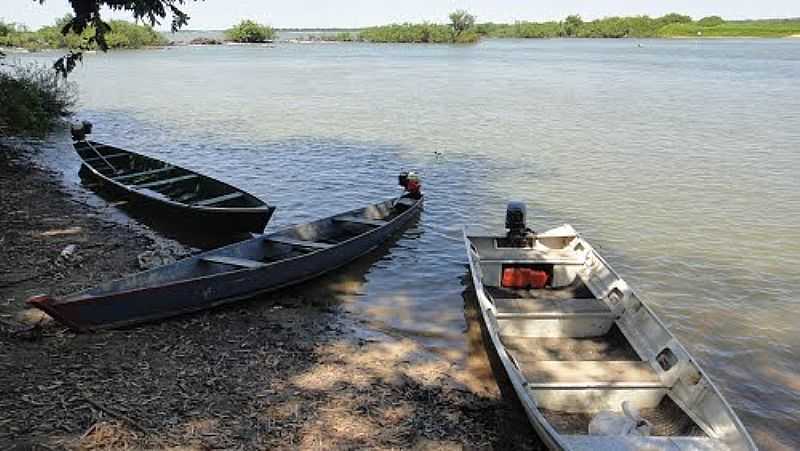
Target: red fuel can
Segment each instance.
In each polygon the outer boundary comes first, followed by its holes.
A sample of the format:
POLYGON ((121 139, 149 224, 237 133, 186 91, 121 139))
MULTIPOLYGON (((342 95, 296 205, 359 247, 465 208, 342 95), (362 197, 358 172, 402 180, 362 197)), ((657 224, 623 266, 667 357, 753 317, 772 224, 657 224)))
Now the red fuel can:
POLYGON ((514 288, 521 289, 530 288, 539 289, 545 287, 549 279, 549 275, 546 271, 523 267, 503 267, 502 286, 508 288, 514 288))

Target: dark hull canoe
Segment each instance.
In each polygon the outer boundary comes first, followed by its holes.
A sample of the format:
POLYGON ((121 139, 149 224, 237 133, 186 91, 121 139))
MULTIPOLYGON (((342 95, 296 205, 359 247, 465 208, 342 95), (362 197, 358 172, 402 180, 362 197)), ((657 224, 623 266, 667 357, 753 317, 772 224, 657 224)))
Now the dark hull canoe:
POLYGON ((275 209, 254 196, 225 183, 183 168, 133 152, 90 141, 75 141, 74 147, 83 163, 80 172, 82 178, 91 182, 97 189, 129 202, 135 207, 164 220, 191 224, 192 230, 217 233, 262 233, 275 209))
POLYGON ((126 326, 205 309, 243 299, 298 283, 316 277, 340 267, 375 249, 406 228, 422 208, 423 199, 394 198, 380 203, 313 222, 296 226, 207 252, 167 265, 104 284, 95 288, 63 298, 40 296, 31 298, 28 302, 73 329, 82 331, 126 326))

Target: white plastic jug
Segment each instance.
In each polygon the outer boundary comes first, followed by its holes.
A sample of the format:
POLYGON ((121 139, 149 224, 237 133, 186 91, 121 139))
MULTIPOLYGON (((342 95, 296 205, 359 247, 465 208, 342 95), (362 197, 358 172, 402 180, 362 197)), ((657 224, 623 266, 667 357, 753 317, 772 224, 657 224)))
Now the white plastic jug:
POLYGON ((590 435, 614 435, 612 436, 626 435, 649 436, 652 425, 646 420, 641 417, 638 410, 626 401, 622 403, 622 413, 618 413, 607 411, 601 411, 593 417, 589 425, 588 431, 590 435))

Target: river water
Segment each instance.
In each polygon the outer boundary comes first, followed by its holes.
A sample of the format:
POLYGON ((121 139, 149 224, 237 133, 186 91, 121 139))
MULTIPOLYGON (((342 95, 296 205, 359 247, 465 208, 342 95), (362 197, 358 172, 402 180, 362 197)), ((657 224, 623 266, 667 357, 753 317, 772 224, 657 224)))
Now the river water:
MULTIPOLYGON (((351 209, 396 194, 395 175, 401 168, 421 171, 428 197, 422 218, 384 255, 336 276, 338 299, 357 316, 388 333, 410 337, 460 363, 469 351, 463 297, 466 268, 460 228, 465 223, 487 231, 500 231, 508 199, 527 201, 531 226, 538 229, 569 222, 595 244, 707 369, 763 448, 795 447, 800 441, 800 301, 800 151, 800 40, 489 40, 473 46, 334 44, 192 47, 88 55, 73 77, 81 86, 80 116, 95 122, 95 138, 190 167, 242 187, 279 207, 269 230, 351 209)), ((53 59, 47 54, 23 58, 53 59)))

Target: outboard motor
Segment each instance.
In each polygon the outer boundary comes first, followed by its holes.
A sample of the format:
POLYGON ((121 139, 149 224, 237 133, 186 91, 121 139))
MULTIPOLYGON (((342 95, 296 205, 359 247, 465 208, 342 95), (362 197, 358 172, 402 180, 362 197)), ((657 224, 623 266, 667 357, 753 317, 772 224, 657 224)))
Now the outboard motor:
POLYGON ((505 242, 506 247, 528 247, 532 245, 530 237, 533 231, 528 228, 526 224, 527 210, 526 206, 523 202, 515 201, 510 201, 507 206, 505 226, 508 230, 505 242))
POLYGON ((71 126, 71 131, 72 137, 74 141, 82 141, 86 139, 86 136, 92 133, 92 126, 91 122, 87 121, 82 121, 80 122, 73 122, 71 126))
MULTIPOLYGON (((552 280, 553 269, 552 265, 534 264, 502 264, 502 271, 501 286, 505 288, 518 289, 541 289, 546 287, 552 280)), ((511 248, 533 248, 535 237, 535 232, 528 228, 526 224, 527 209, 524 203, 512 201, 508 203, 506 213, 506 227, 508 231, 506 237, 497 240, 498 247, 511 248)))
POLYGON ((410 172, 402 171, 398 177, 398 184, 406 190, 406 193, 403 197, 418 199, 422 197, 421 188, 421 181, 418 175, 412 171, 410 172))

